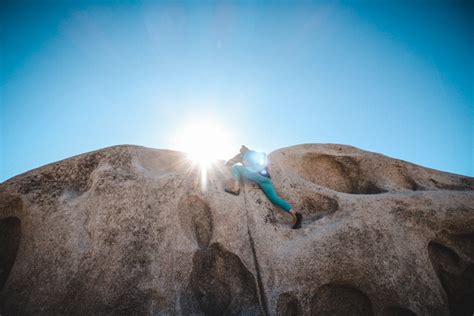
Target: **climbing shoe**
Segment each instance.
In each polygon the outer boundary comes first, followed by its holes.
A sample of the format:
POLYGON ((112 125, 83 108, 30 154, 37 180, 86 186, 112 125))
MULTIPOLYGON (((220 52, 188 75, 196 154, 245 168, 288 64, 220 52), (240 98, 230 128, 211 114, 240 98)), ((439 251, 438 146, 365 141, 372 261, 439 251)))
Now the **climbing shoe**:
POLYGON ((238 196, 240 192, 240 189, 236 191, 230 190, 232 189, 225 188, 224 191, 231 194, 238 196))
POLYGON ((292 229, 298 229, 302 227, 301 225, 302 223, 302 214, 298 213, 296 213, 296 221, 294 225, 293 224, 292 229))

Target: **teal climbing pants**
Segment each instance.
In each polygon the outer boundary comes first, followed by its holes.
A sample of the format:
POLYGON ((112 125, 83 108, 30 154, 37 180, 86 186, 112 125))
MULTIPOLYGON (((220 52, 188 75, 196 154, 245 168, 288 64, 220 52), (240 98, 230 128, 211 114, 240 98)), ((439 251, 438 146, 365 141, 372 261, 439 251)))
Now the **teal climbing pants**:
POLYGON ((256 182, 271 202, 276 205, 280 207, 288 213, 293 207, 286 201, 280 197, 278 195, 272 183, 271 179, 261 175, 258 173, 250 170, 242 165, 236 164, 232 166, 232 174, 235 181, 239 181, 242 177, 251 181, 256 182))

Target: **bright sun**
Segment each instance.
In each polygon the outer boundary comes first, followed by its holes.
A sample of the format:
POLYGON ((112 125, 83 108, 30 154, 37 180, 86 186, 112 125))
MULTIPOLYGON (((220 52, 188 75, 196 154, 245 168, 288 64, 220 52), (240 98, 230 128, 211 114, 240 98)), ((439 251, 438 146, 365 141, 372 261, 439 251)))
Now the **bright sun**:
POLYGON ((179 130, 176 136, 176 143, 175 145, 178 150, 188 153, 192 162, 200 166, 201 170, 205 170, 209 168, 212 163, 219 159, 228 159, 238 148, 235 147, 230 131, 216 122, 211 120, 203 120, 187 124, 179 130))

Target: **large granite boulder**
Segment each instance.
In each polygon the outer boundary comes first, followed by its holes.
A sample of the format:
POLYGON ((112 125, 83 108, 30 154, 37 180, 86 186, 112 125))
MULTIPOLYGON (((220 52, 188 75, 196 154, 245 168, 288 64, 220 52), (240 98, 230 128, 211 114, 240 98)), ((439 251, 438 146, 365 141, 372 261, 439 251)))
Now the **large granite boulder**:
POLYGON ((246 182, 240 196, 223 193, 223 185, 230 177, 230 170, 219 161, 205 176, 182 153, 134 146, 117 146, 84 154, 38 168, 10 179, 0 185, 0 315, 11 315, 327 315, 471 315, 474 311, 474 178, 442 172, 349 146, 333 144, 311 144, 279 149, 269 156, 271 175, 279 194, 304 214, 303 229, 290 230, 290 217, 271 204, 256 185, 246 182))

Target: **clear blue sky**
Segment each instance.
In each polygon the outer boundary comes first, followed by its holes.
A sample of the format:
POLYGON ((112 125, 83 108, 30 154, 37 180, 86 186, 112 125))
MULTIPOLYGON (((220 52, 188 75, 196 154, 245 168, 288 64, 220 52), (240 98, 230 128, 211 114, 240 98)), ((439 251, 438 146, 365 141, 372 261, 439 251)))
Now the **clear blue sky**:
POLYGON ((39 166, 88 151, 119 144, 135 144, 158 148, 171 148, 170 137, 185 118, 213 115, 238 134, 238 142, 269 152, 281 147, 304 143, 338 143, 351 145, 440 170, 474 176, 473 41, 473 6, 469 2, 449 1, 324 1, 293 4, 262 2, 173 2, 162 3, 129 1, 118 5, 110 2, 74 1, 1 2, 0 15, 1 33, 0 123, 1 159, 0 181, 39 166))

